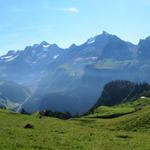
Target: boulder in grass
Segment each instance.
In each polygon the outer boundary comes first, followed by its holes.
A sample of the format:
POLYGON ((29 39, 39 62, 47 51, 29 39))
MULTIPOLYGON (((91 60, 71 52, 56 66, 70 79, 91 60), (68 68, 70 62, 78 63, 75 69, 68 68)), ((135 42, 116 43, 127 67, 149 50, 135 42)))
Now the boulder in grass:
POLYGON ((34 128, 34 126, 30 124, 27 124, 23 127, 27 129, 27 128, 32 129, 34 128))
POLYGON ((126 135, 118 135, 115 137, 122 138, 132 138, 130 136, 126 135))

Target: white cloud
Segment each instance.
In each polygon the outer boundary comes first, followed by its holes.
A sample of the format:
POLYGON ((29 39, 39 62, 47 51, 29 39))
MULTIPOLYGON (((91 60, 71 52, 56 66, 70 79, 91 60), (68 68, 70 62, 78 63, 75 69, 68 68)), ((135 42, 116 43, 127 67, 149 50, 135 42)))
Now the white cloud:
POLYGON ((66 11, 75 13, 79 13, 79 10, 76 8, 61 8, 57 10, 62 11, 66 11))
POLYGON ((67 10, 71 12, 79 13, 79 10, 76 8, 68 8, 67 10))

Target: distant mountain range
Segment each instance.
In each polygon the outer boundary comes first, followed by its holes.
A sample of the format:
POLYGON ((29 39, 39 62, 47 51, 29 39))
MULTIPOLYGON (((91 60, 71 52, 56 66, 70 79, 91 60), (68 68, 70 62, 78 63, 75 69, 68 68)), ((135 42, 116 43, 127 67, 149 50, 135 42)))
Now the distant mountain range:
POLYGON ((140 41, 138 45, 133 44, 122 40, 118 37, 114 35, 108 33, 104 31, 103 33, 89 39, 83 44, 78 46, 73 43, 69 48, 65 49, 60 48, 55 44, 50 44, 45 41, 41 43, 26 47, 24 50, 16 51, 10 51, 5 55, 0 57, 0 80, 10 80, 17 83, 27 87, 31 90, 31 93, 27 100, 23 102, 21 106, 25 108, 29 112, 34 112, 38 110, 49 109, 55 111, 62 111, 74 113, 78 112, 83 113, 85 112, 94 105, 99 97, 102 90, 105 84, 113 80, 128 80, 136 82, 144 82, 142 81, 150 82, 150 37, 140 41))

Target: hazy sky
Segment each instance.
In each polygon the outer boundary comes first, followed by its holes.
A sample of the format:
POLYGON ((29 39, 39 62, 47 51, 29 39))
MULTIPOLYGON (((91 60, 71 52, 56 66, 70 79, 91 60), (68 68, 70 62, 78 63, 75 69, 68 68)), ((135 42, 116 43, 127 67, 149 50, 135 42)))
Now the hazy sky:
POLYGON ((116 34, 122 39, 130 41, 137 44, 140 38, 144 38, 150 35, 150 0, 0 0, 0 55, 4 54, 9 50, 23 49, 25 46, 34 44, 35 43, 39 43, 42 41, 46 41, 50 43, 57 43, 61 47, 69 47, 72 43, 81 44, 89 38, 95 35, 104 30, 112 34, 116 34))

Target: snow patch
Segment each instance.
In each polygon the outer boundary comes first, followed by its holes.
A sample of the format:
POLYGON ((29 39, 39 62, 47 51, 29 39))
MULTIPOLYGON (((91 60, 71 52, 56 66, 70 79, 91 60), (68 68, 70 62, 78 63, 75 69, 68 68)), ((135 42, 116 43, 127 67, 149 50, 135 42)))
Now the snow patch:
POLYGON ((93 44, 95 42, 96 38, 94 37, 90 39, 89 39, 87 43, 89 46, 89 44, 93 44))
POLYGON ((11 55, 9 56, 5 56, 1 57, 1 60, 5 60, 3 61, 7 62, 11 61, 17 58, 18 56, 19 55, 13 56, 15 55, 11 55))
POLYGON ((1 59, 8 59, 13 57, 13 55, 9 56, 1 57, 1 59))
POLYGON ((97 37, 103 35, 110 35, 105 31, 101 31, 103 32, 97 33, 99 34, 91 38, 87 41, 87 44, 93 44, 96 40, 97 37))
POLYGON ((19 56, 17 55, 15 56, 10 58, 4 61, 7 62, 11 61, 17 58, 19 56))
POLYGON ((60 55, 57 55, 53 56, 53 59, 57 59, 59 56, 60 55))
POLYGON ((43 45, 43 48, 47 48, 51 45, 43 45))

